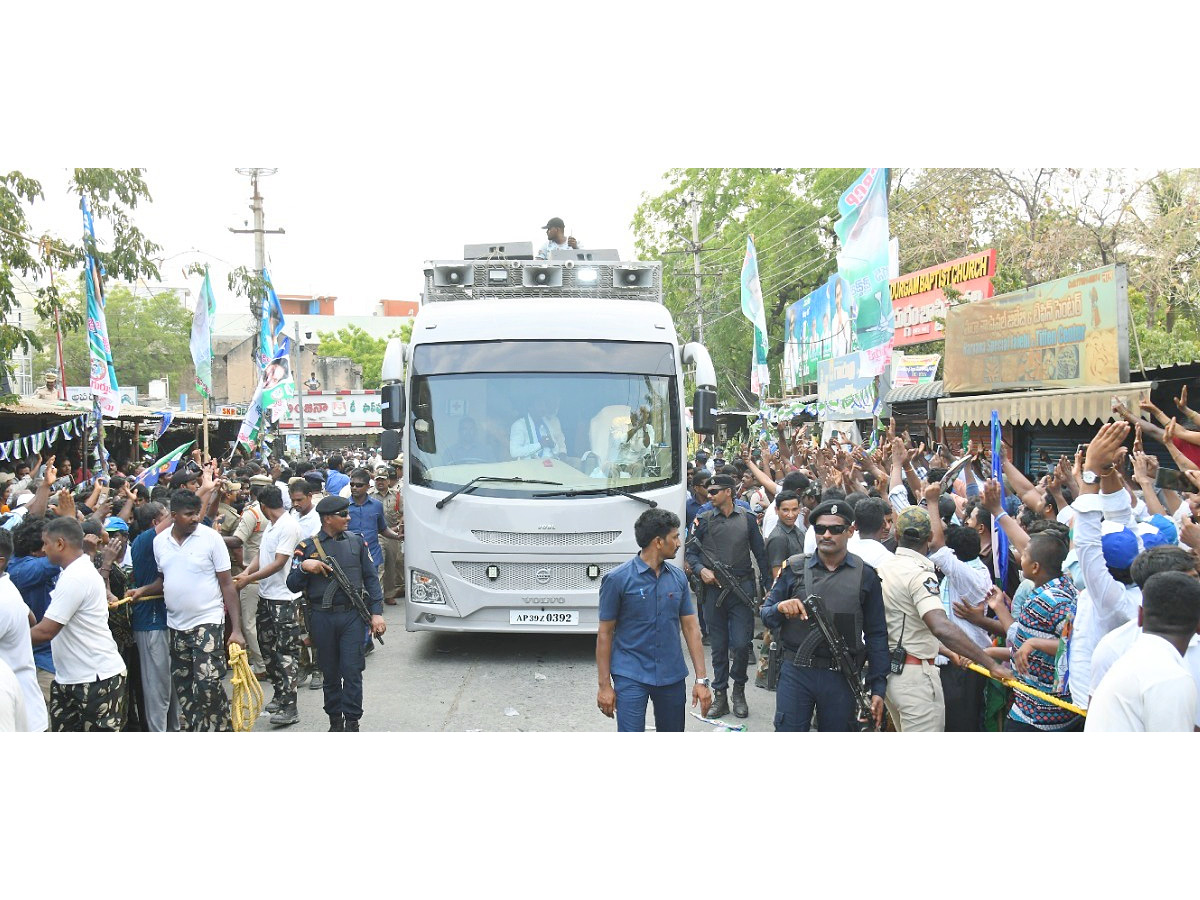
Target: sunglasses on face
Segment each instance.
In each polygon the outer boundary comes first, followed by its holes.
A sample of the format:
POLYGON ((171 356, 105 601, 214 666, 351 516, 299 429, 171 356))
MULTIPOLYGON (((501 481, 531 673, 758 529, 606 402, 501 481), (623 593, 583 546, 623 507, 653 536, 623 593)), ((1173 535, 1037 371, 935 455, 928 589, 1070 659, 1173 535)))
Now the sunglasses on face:
POLYGON ((814 524, 812 527, 816 535, 822 535, 828 533, 835 535, 841 535, 850 527, 846 524, 832 525, 814 524))
POLYGON ((348 510, 345 510, 337 512, 327 514, 333 516, 343 518, 349 518, 350 514, 348 510))
POLYGON ((349 486, 354 487, 364 488, 368 486, 368 483, 364 482, 351 482, 349 486))

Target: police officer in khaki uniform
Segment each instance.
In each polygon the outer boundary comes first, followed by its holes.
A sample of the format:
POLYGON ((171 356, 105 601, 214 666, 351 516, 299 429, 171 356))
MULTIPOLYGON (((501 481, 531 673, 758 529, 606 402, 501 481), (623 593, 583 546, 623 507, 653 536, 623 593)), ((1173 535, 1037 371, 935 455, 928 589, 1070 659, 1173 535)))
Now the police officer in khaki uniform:
MULTIPOLYGON (((403 536, 403 501, 401 496, 399 480, 395 468, 380 465, 375 474, 373 493, 383 505, 385 521, 390 529, 403 536)), ((396 598, 404 595, 404 569, 403 542, 380 534, 379 539, 384 555, 384 566, 381 582, 385 603, 396 606, 396 598)))
POLYGON ((945 707, 940 675, 935 659, 939 652, 955 658, 966 658, 976 662, 1000 678, 1010 676, 949 619, 941 604, 938 582, 934 565, 927 557, 932 535, 930 517, 925 509, 914 506, 901 511, 896 518, 897 550, 894 556, 882 560, 877 571, 881 577, 891 665, 886 688, 886 706, 896 729, 903 732, 939 732, 945 729, 945 707))
POLYGON ((52 371, 47 371, 44 373, 45 385, 35 390, 34 395, 36 399, 42 400, 55 401, 60 399, 60 393, 58 383, 58 376, 56 372, 52 371))

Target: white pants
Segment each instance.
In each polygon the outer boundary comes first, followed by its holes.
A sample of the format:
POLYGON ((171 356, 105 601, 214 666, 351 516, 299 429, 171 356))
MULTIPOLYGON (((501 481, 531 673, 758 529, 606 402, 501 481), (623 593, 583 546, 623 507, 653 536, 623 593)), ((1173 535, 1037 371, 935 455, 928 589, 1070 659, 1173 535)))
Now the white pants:
POLYGON ((144 697, 147 729, 152 732, 179 731, 179 703, 171 683, 170 643, 168 629, 147 631, 135 631, 134 636, 140 659, 142 688, 144 697))

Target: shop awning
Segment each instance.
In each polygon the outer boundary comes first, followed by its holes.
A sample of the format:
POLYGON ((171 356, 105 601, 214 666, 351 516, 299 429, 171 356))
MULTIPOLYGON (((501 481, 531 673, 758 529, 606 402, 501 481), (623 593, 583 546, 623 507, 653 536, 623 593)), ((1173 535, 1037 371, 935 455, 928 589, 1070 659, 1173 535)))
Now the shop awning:
POLYGON ((939 380, 927 383, 895 386, 889 391, 885 399, 888 404, 903 403, 941 398, 943 394, 943 382, 939 380))
POLYGON ((985 425, 991 422, 991 412, 997 409, 1002 423, 1013 424, 1029 423, 1046 425, 1076 423, 1104 422, 1113 419, 1112 396, 1119 396, 1128 408, 1136 413, 1140 399, 1149 397, 1152 382, 1147 381, 1125 384, 956 397, 946 397, 938 400, 937 421, 938 426, 961 425, 985 425))

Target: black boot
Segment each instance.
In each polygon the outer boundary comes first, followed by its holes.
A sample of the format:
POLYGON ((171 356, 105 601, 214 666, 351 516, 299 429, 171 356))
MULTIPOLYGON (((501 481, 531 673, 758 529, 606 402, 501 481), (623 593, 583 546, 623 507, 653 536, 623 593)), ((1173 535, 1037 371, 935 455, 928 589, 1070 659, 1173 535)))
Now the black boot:
POLYGON ((330 732, 343 732, 346 730, 344 717, 340 715, 329 715, 330 726, 328 730, 330 732))
POLYGON ((270 724, 285 726, 295 724, 299 721, 297 706, 295 703, 290 703, 279 708, 270 718, 270 724))
POLYGON ((347 732, 353 732, 357 733, 360 731, 359 726, 359 720, 347 718, 345 721, 345 725, 344 730, 347 732))
POLYGON ((745 696, 745 684, 735 684, 733 687, 731 697, 734 715, 739 718, 748 718, 748 707, 745 696))
POLYGON ((708 718, 719 718, 730 713, 730 709, 727 702, 727 692, 723 690, 714 691, 714 699, 708 713, 708 718))

